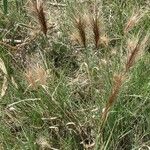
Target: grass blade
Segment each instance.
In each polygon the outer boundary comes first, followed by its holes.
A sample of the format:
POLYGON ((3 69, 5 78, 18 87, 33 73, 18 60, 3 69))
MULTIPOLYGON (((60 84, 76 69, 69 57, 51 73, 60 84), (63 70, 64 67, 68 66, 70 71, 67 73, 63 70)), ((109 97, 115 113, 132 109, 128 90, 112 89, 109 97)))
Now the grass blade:
POLYGON ((3 6, 4 14, 7 14, 8 12, 8 1, 7 0, 3 0, 3 6))

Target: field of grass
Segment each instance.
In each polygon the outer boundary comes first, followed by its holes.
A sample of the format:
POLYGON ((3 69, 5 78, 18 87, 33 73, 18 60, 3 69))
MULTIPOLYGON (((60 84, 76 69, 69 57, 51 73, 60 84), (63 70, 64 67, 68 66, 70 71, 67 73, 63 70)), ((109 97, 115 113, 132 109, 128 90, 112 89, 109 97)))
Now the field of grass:
POLYGON ((42 0, 1 0, 0 3, 0 150, 104 150, 150 150, 150 43, 150 0, 42 0))

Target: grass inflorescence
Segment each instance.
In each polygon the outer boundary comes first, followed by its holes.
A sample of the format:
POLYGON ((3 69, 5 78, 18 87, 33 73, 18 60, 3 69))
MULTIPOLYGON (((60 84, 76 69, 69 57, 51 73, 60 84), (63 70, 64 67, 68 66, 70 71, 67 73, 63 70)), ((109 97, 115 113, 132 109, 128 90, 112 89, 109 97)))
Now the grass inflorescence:
POLYGON ((64 0, 54 2, 39 0, 11 1, 3 0, 0 9, 0 79, 0 149, 21 149, 25 150, 28 149, 77 150, 113 150, 150 149, 150 121, 149 105, 150 95, 149 91, 150 87, 150 44, 150 23, 148 1, 140 0, 133 0, 126 2, 111 1, 107 0, 85 1, 64 0))

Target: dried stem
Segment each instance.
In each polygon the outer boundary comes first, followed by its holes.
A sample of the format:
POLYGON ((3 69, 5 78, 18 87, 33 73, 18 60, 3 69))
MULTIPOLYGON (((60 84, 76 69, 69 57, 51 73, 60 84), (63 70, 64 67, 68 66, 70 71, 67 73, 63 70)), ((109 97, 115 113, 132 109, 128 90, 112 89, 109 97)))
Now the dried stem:
POLYGON ((13 46, 10 45, 5 43, 5 42, 0 41, 0 45, 2 45, 14 51, 18 50, 17 49, 17 47, 13 46))

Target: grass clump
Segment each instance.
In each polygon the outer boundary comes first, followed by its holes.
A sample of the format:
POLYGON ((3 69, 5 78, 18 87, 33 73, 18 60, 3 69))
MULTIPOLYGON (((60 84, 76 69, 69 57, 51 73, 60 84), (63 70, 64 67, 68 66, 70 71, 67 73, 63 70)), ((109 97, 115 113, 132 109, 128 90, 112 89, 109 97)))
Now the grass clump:
POLYGON ((0 13, 1 17, 0 24, 0 100, 0 149, 27 149, 78 150, 108 150, 150 149, 150 124, 149 113, 150 63, 149 47, 150 33, 149 27, 150 23, 149 14, 149 9, 146 2, 142 0, 138 1, 123 2, 103 0, 91 1, 59 1, 52 2, 39 0, 13 1, 9 2, 4 0, 1 7, 0 13))

